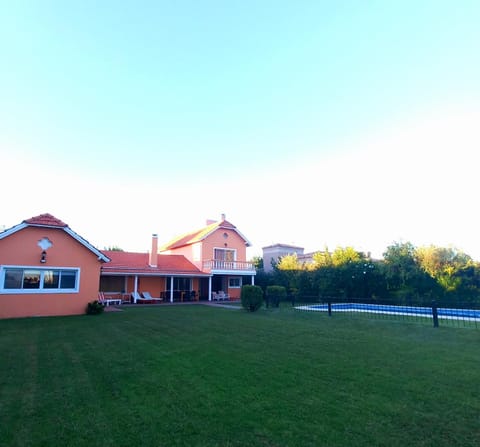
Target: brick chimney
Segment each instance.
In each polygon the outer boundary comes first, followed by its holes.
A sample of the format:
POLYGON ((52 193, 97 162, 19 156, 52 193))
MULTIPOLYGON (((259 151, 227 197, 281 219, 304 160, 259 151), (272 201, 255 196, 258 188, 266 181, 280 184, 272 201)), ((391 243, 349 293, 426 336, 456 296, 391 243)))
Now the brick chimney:
POLYGON ((151 251, 149 257, 149 263, 150 267, 157 267, 158 247, 158 235, 156 234, 152 234, 152 240, 151 251))

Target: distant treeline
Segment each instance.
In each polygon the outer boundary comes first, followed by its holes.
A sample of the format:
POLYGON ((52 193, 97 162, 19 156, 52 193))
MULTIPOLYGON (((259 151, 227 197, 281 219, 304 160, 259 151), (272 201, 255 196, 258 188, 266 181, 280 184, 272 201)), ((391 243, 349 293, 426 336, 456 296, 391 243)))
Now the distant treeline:
POLYGON ((370 301, 380 302, 384 299, 405 305, 430 305, 433 299, 441 305, 465 304, 480 305, 480 264, 472 260, 470 256, 452 247, 446 248, 433 246, 423 247, 416 247, 409 242, 394 244, 388 247, 382 260, 374 260, 350 247, 338 248, 331 253, 327 250, 313 254, 312 262, 301 264, 295 255, 286 255, 273 264, 273 272, 267 273, 263 272, 261 262, 257 262, 258 269, 255 283, 265 289, 269 285, 280 285, 286 287, 290 294, 301 298, 315 301, 327 298, 360 298, 370 301))

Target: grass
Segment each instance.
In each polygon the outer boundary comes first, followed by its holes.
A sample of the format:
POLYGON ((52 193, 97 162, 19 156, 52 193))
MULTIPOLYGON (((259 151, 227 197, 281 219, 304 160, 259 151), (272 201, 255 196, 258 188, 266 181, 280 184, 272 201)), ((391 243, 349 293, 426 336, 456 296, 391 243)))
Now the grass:
POLYGON ((288 308, 265 310, 250 315, 244 311, 193 305, 127 309, 123 312, 91 316, 6 320, 0 322, 0 445, 11 446, 404 446, 478 446, 480 442, 480 330, 441 328, 383 320, 351 319, 346 316, 331 318, 318 313, 299 312, 288 308))

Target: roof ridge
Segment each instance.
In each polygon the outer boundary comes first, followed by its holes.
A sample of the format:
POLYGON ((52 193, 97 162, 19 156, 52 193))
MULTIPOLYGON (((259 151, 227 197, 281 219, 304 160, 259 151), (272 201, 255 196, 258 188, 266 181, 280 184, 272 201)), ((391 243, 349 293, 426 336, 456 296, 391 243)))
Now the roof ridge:
POLYGON ((54 216, 48 213, 44 213, 27 219, 26 218, 23 222, 29 225, 38 225, 56 227, 68 227, 68 224, 67 224, 54 216))

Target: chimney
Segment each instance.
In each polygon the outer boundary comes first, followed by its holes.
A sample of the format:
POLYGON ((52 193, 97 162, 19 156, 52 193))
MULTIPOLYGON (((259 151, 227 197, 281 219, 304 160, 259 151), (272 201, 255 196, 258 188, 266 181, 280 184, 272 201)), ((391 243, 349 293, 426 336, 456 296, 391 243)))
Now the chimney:
POLYGON ((158 238, 157 234, 152 234, 152 242, 151 251, 149 257, 149 263, 150 267, 157 267, 158 247, 158 238))
POLYGON ((223 212, 221 215, 221 220, 222 222, 226 220, 226 216, 223 212))

